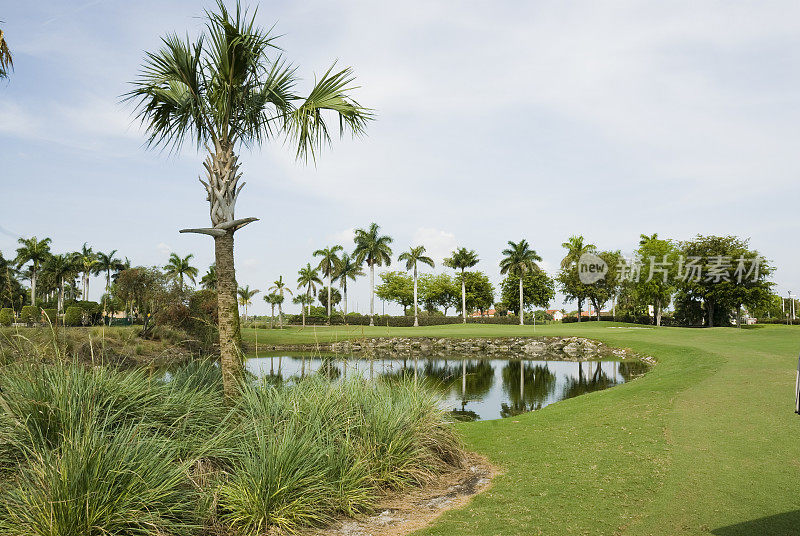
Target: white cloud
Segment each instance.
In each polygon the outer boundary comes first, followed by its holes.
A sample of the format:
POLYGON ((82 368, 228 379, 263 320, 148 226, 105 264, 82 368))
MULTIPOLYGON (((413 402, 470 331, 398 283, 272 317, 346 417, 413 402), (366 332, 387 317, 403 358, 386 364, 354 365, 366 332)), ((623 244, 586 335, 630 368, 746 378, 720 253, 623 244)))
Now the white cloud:
POLYGON ((355 231, 356 230, 352 227, 330 234, 326 237, 328 240, 343 246, 347 250, 351 248, 353 241, 355 231))
POLYGON ((437 266, 441 266, 443 259, 449 256, 457 246, 456 238, 454 234, 443 230, 432 228, 422 227, 417 229, 413 236, 412 246, 424 245, 428 254, 435 262, 437 266))
POLYGON ((169 245, 163 242, 160 242, 156 247, 156 248, 162 255, 167 256, 171 254, 173 250, 172 249, 169 245))

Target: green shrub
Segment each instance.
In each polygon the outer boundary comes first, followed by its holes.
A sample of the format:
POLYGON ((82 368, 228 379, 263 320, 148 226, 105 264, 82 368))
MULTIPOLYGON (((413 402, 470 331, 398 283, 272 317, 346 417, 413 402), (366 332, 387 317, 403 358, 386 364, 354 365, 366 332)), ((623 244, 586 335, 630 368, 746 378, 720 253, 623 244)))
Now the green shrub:
POLYGON ((27 324, 32 324, 41 322, 41 311, 37 306, 27 305, 22 307, 20 314, 20 322, 27 324))
POLYGON ((0 326, 9 326, 13 323, 14 319, 14 313, 13 309, 9 308, 0 309, 0 326))
POLYGON ((82 308, 76 305, 72 305, 67 308, 65 312, 63 322, 65 326, 78 326, 83 325, 84 316, 84 312, 82 308))
POLYGON ((48 308, 43 310, 43 320, 47 323, 52 324, 56 324, 58 315, 57 309, 48 308))

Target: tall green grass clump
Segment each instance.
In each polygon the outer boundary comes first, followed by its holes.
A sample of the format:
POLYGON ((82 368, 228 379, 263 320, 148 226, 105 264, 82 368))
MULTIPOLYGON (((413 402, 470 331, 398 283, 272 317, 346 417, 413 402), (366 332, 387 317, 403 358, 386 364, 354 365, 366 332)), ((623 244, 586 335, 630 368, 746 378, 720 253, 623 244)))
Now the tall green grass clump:
POLYGON ((141 369, 123 370, 77 364, 32 362, 2 367, 0 411, 0 534, 54 536, 124 534, 186 535, 191 534, 261 535, 273 531, 294 532, 308 526, 322 526, 337 517, 370 512, 383 492, 423 484, 442 472, 462 465, 463 453, 433 390, 402 382, 373 382, 358 378, 334 382, 317 376, 288 385, 244 381, 238 402, 226 405, 219 366, 211 361, 197 361, 163 374, 141 369))

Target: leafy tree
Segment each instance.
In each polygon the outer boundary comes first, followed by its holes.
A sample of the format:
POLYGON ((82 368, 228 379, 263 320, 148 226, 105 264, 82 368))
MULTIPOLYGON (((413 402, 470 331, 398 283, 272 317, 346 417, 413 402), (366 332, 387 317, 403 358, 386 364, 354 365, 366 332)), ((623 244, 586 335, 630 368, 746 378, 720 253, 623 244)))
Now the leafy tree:
POLYGON ((445 316, 449 308, 458 306, 460 295, 460 291, 458 283, 452 277, 447 274, 423 274, 419 277, 420 295, 420 299, 426 311, 433 312, 440 308, 443 310, 445 316))
POLYGON ((322 288, 318 294, 318 298, 321 305, 327 309, 328 295, 330 296, 330 303, 332 307, 336 307, 342 300, 342 296, 338 289, 334 288, 326 287, 322 288))
POLYGON ((343 300, 343 313, 346 319, 347 312, 347 280, 349 279, 355 281, 357 277, 365 275, 359 262, 356 262, 356 258, 352 257, 346 252, 344 252, 339 260, 340 261, 334 279, 339 281, 342 292, 343 300))
POLYGON ((37 278, 41 265, 47 260, 50 255, 50 248, 51 238, 46 238, 39 240, 34 236, 27 239, 19 237, 18 242, 21 246, 17 250, 16 262, 18 269, 30 262, 31 272, 30 278, 31 284, 31 304, 36 305, 36 288, 37 278))
MULTIPOLYGON (((117 296, 124 301, 133 304, 134 313, 143 320, 142 336, 147 337, 151 332, 156 323, 152 320, 162 311, 180 299, 170 288, 171 278, 156 267, 148 268, 139 267, 121 271, 116 282, 117 296)), ((180 295, 180 288, 176 290, 180 295)))
POLYGON ((462 283, 462 287, 465 291, 465 302, 467 311, 473 311, 477 310, 482 313, 491 307, 494 301, 494 294, 495 290, 488 277, 483 273, 479 271, 473 272, 464 272, 456 276, 462 283))
POLYGON ((400 271, 381 272, 380 277, 383 282, 376 287, 376 295, 381 299, 385 301, 395 302, 401 305, 404 310, 404 314, 407 314, 406 309, 414 303, 414 287, 412 277, 400 271))
POLYGON ((735 309, 738 325, 742 307, 755 308, 769 302, 773 283, 768 280, 774 269, 757 251, 749 249, 749 240, 731 236, 706 236, 698 235, 694 239, 679 243, 679 249, 684 259, 678 270, 678 292, 676 296, 676 316, 683 322, 695 321, 700 310, 705 326, 728 325, 735 309))
POLYGON ((413 286, 414 327, 418 327, 418 276, 417 267, 419 263, 426 264, 431 267, 434 267, 434 262, 432 258, 424 255, 425 251, 425 246, 412 247, 408 252, 402 253, 398 258, 399 261, 406 261, 406 270, 413 270, 413 286))
POLYGON ((252 298, 261 291, 257 289, 250 289, 248 284, 244 287, 239 287, 237 291, 239 302, 244 308, 244 320, 247 321, 248 315, 248 306, 252 304, 252 298))
POLYGON ((171 253, 168 262, 164 267, 166 274, 173 279, 178 282, 181 290, 185 289, 185 278, 188 278, 194 285, 196 282, 196 278, 198 274, 198 269, 191 265, 191 260, 195 255, 189 254, 183 258, 174 253, 171 253))
POLYGON ((200 280, 200 284, 204 289, 209 290, 216 290, 217 280, 216 268, 216 264, 212 263, 207 270, 207 271, 200 280))
POLYGON ((653 304, 655 325, 660 326, 663 308, 669 305, 674 292, 678 261, 678 253, 673 243, 668 240, 659 239, 657 234, 648 235, 642 234, 636 254, 641 263, 641 275, 635 285, 635 293, 639 302, 645 305, 653 304))
POLYGON ((309 299, 306 303, 308 307, 308 311, 310 315, 310 305, 313 301, 313 297, 316 296, 316 285, 322 285, 322 281, 319 277, 317 270, 313 268, 308 262, 306 266, 298 271, 297 289, 306 288, 306 293, 309 299))
POLYGON ((596 251, 596 247, 592 244, 586 244, 583 236, 571 236, 566 242, 562 243, 562 247, 566 250, 566 254, 561 263, 561 269, 559 273, 558 279, 562 292, 569 301, 576 300, 578 307, 578 322, 581 322, 581 314, 583 301, 587 298, 586 287, 580 280, 578 272, 578 262, 581 256, 587 253, 591 253, 596 251))
POLYGON ((15 263, 3 257, 2 253, 0 253, 0 308, 6 307, 10 308, 19 307, 24 299, 25 292, 17 279, 17 272, 15 268, 15 263))
POLYGON ((479 261, 477 254, 474 250, 468 250, 462 247, 455 250, 449 258, 444 259, 444 265, 455 270, 461 270, 462 296, 462 318, 464 323, 466 323, 466 313, 467 309, 466 296, 466 289, 465 285, 466 279, 464 276, 465 270, 475 266, 479 261))
POLYGON ((178 149, 187 138, 199 149, 206 148, 205 179, 201 179, 209 202, 212 228, 183 230, 208 234, 214 238, 217 270, 220 350, 226 397, 235 395, 237 380, 243 375, 234 260, 234 233, 256 218, 235 219, 235 205, 243 186, 237 152, 243 146, 256 147, 269 140, 289 140, 295 145, 297 159, 315 158, 318 149, 330 140, 331 129, 326 119, 326 111, 335 115, 340 132, 362 133, 371 114, 348 96, 354 79, 350 68, 335 72, 332 66, 317 81, 306 98, 296 93, 297 71, 281 57, 273 35, 257 25, 255 19, 237 1, 235 11, 230 11, 218 0, 216 12, 205 11, 205 29, 196 41, 183 40, 173 33, 163 37, 160 51, 147 54, 141 74, 127 98, 137 103, 138 117, 148 130, 148 145, 178 149))
POLYGON ((595 251, 595 254, 605 262, 607 266, 607 271, 604 277, 593 283, 584 285, 585 293, 586 298, 590 301, 595 310, 597 320, 600 320, 600 313, 603 307, 619 293, 620 285, 620 277, 619 268, 621 264, 622 256, 619 251, 595 251))
MULTIPOLYGON (((536 261, 542 261, 542 259, 535 250, 530 249, 528 241, 524 239, 519 242, 508 241, 509 248, 502 251, 503 257, 500 262, 501 274, 508 274, 516 277, 519 284, 519 304, 518 308, 520 325, 524 325, 524 313, 523 280, 525 275, 539 269, 536 261)), ((544 307, 546 304, 540 306, 544 307)))
POLYGON ((334 246, 314 251, 313 256, 319 256, 321 259, 317 269, 321 271, 322 275, 328 279, 327 294, 328 294, 327 303, 327 312, 328 322, 330 321, 331 311, 331 290, 333 277, 338 269, 340 261, 337 253, 344 250, 339 244, 334 246))
POLYGON ((0 29, 0 79, 8 78, 9 69, 13 70, 13 60, 3 31, 0 29))
POLYGON ((539 307, 546 308, 555 295, 555 282, 543 271, 537 267, 534 271, 526 272, 521 278, 514 274, 509 274, 502 282, 500 287, 501 293, 501 304, 507 309, 521 316, 525 309, 531 307, 539 307), (519 296, 520 282, 523 290, 522 302, 520 305, 519 296))
POLYGON ((390 245, 393 239, 387 235, 380 235, 380 227, 374 222, 366 229, 356 229, 354 239, 355 244, 354 255, 358 264, 366 262, 370 270, 370 326, 374 326, 374 301, 375 291, 374 274, 375 266, 390 266, 392 251, 390 245))

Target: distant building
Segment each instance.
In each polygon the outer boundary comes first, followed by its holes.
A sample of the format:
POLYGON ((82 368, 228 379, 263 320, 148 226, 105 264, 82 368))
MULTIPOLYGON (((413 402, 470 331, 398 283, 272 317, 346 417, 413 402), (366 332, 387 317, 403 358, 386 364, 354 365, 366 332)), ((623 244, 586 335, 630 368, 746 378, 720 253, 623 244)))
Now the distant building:
POLYGON ((547 310, 546 313, 552 316, 554 321, 560 321, 564 318, 564 313, 560 310, 547 310))
POLYGON ((469 316, 472 318, 488 317, 492 317, 497 316, 496 310, 494 308, 490 308, 492 309, 484 310, 484 315, 481 315, 480 311, 477 310, 470 314, 469 316))

